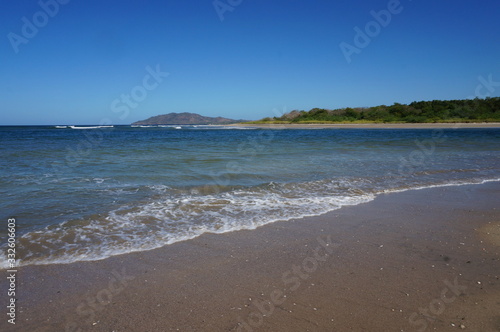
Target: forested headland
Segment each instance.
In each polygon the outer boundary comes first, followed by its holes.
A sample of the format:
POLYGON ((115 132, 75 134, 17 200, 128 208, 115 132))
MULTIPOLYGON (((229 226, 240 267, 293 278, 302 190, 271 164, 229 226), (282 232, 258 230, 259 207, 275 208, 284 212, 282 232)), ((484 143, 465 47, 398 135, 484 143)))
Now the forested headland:
POLYGON ((449 123, 460 122, 464 123, 471 122, 500 122, 500 97, 489 97, 484 99, 447 100, 417 101, 407 104, 394 103, 390 106, 383 105, 371 107, 346 108, 332 109, 314 108, 308 111, 300 110, 294 110, 279 117, 267 118, 257 121, 251 123, 449 123))

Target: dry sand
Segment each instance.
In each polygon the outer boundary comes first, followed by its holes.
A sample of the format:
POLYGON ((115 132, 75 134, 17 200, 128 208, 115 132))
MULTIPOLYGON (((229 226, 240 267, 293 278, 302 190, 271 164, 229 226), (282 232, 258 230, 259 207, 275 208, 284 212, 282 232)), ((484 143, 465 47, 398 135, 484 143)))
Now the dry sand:
POLYGON ((452 129, 465 128, 500 128, 500 123, 386 123, 354 124, 254 124, 238 123, 240 124, 227 125, 229 126, 250 127, 266 129, 433 129, 448 128, 452 129))
MULTIPOLYGON (((500 220, 498 205, 500 182, 486 184, 424 189, 384 195, 369 203, 343 208, 321 216, 271 224, 254 230, 234 232, 220 235, 211 234, 151 251, 118 256, 101 261, 49 266, 30 266, 19 269, 18 317, 15 327, 7 324, 5 314, 0 324, 0 331, 333 331, 458 331, 500 331, 500 249, 495 226, 500 220)), ((5 303, 5 278, 1 278, 2 302, 5 303)))

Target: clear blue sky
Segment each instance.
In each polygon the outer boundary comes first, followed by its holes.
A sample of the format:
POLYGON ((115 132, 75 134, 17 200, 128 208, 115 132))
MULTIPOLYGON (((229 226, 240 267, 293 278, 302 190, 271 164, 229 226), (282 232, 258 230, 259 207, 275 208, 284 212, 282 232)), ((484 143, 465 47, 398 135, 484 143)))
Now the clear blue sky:
MULTIPOLYGON (((219 14, 212 0, 137 0, 133 1, 59 0, 43 0, 51 15, 46 14, 37 0, 1 0, 0 5, 0 124, 94 124, 106 119, 116 124, 126 124, 155 115, 173 112, 193 112, 208 116, 221 116, 240 119, 256 119, 276 115, 272 110, 351 107, 410 102, 415 100, 460 99, 474 96, 481 77, 500 82, 500 3, 496 0, 401 0, 399 5, 394 1, 315 0, 219 0, 219 14), (355 26, 364 31, 368 23, 370 43, 358 37, 357 53, 352 53, 348 64, 339 44, 355 46, 355 26), (389 22, 375 23, 371 11, 379 12, 389 8, 393 11, 389 22), (164 72, 156 80, 148 74, 147 67, 164 72), (31 23, 38 30, 35 35, 31 23), (126 102, 124 95, 132 96, 126 102)), ((478 90, 483 95, 500 96, 500 83, 478 90)))

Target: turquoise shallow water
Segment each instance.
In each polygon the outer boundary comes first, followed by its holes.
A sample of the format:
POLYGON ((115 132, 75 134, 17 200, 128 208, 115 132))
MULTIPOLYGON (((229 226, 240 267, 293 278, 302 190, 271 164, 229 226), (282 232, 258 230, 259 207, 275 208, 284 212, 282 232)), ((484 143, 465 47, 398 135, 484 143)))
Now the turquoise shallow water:
MULTIPOLYGON (((187 126, 141 127, 117 126, 110 128, 76 129, 47 127, 0 127, 0 195, 0 214, 3 221, 15 216, 18 226, 18 254, 20 265, 57 263, 99 259, 122 253, 150 249, 198 236, 206 232, 224 232, 242 229, 250 229, 275 221, 325 213, 345 205, 354 205, 371 200, 380 193, 424 187, 500 181, 500 129, 399 130, 337 129, 313 130, 238 129, 209 126, 187 126)), ((0 230, 1 244, 6 244, 7 226, 0 230)))

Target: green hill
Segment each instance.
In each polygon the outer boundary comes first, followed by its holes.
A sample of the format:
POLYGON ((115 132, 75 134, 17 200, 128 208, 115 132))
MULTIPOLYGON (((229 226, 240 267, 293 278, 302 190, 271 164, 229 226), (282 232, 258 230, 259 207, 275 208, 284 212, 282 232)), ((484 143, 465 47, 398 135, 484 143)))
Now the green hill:
POLYGON ((494 97, 485 99, 449 100, 445 101, 439 100, 413 102, 407 105, 396 103, 390 106, 383 105, 365 108, 352 108, 330 109, 314 108, 308 111, 303 111, 295 110, 280 117, 269 118, 265 118, 259 121, 255 121, 252 123, 365 123, 436 123, 459 122, 500 122, 500 97, 494 97))

